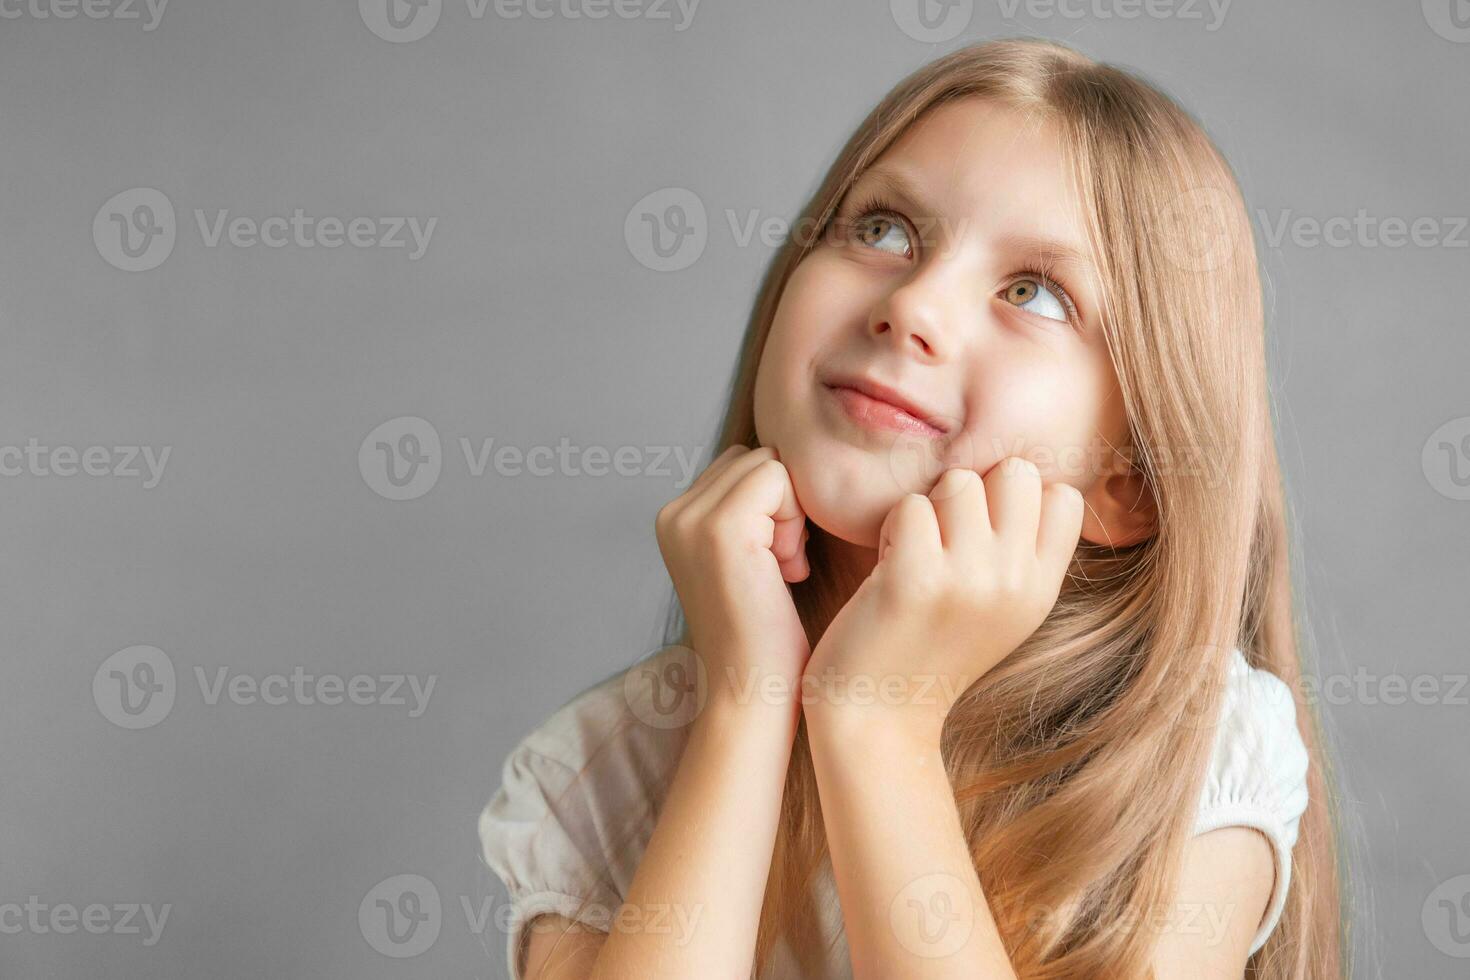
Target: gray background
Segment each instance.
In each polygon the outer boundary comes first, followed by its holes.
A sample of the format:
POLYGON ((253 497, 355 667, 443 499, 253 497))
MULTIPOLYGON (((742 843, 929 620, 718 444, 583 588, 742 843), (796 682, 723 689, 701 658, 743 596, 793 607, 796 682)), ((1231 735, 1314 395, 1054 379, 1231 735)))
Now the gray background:
POLYGON ((1082 9, 976 3, 952 39, 914 37, 887 3, 703 1, 682 31, 682 15, 516 18, 446 0, 435 30, 407 44, 376 37, 356 4, 173 0, 161 19, 0 18, 0 406, 0 446, 171 446, 163 478, 22 473, 0 477, 6 678, 0 732, 0 904, 171 906, 162 935, 22 930, 0 936, 0 977, 15 978, 503 977, 504 933, 468 922, 461 901, 501 908, 505 893, 479 860, 475 821, 515 740, 575 693, 654 649, 668 588, 651 527, 657 508, 683 489, 678 466, 655 467, 658 446, 705 459, 758 277, 774 249, 737 240, 728 221, 792 215, 862 114, 903 74, 962 43, 1015 32, 1064 38, 1094 56, 1140 69, 1202 117, 1237 169, 1260 227, 1288 217, 1436 218, 1440 241, 1392 248, 1359 235, 1342 248, 1295 236, 1263 249, 1281 450, 1299 531, 1298 594, 1323 675, 1432 676, 1445 694, 1428 705, 1351 692, 1325 707, 1343 772, 1350 851, 1363 889, 1358 977, 1456 977, 1467 969, 1430 892, 1465 894, 1468 706, 1447 694, 1467 668, 1470 503, 1455 478, 1470 462, 1469 330, 1465 219, 1470 42, 1442 4, 1233 3, 1220 23, 1203 4, 1126 20, 1113 0, 1082 9), (193 214, 289 215, 297 207, 313 217, 438 217, 428 249, 206 246, 193 214), (413 674, 437 683, 421 716, 397 705, 208 702, 194 671, 216 676, 413 674), (91 225, 105 201, 137 186, 159 189, 177 210, 175 249, 156 269, 128 273, 109 263, 91 225), (358 923, 358 906, 381 881, 405 873, 430 880, 443 901, 438 940, 411 959, 380 955, 358 923), (411 501, 375 493, 357 452, 376 425, 408 415, 425 418, 443 440, 437 484, 411 501), (651 270, 624 236, 625 219, 647 193, 688 189, 708 209, 704 253, 679 271, 651 270), (638 474, 472 475, 458 441, 637 448, 638 474), (112 654, 141 644, 163 650, 176 672, 172 710, 145 729, 120 728, 92 683, 112 654))

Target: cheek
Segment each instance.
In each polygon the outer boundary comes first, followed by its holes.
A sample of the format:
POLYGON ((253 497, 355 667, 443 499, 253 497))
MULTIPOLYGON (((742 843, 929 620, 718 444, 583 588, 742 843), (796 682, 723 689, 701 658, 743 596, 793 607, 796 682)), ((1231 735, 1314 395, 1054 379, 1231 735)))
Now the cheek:
POLYGON ((783 299, 762 352, 754 387, 754 421, 760 444, 783 449, 788 441, 786 435, 799 389, 799 379, 807 371, 813 357, 805 348, 809 341, 798 327, 805 319, 797 308, 787 302, 783 299))
POLYGON ((1046 481, 1062 479, 1083 489, 1090 483, 1086 462, 1102 443, 1099 433, 1105 392, 1093 371, 1083 364, 1034 363, 1021 365, 1013 361, 1001 371, 985 372, 971 383, 976 399, 968 406, 965 449, 973 456, 970 464, 983 473, 1006 456, 1022 456, 1036 463, 1046 481))
POLYGON ((778 313, 763 349, 757 372, 754 390, 754 421, 760 445, 775 445, 780 448, 779 436, 782 421, 789 413, 793 387, 793 374, 802 360, 800 352, 796 349, 790 310, 783 307, 778 313))
POLYGON ((770 445, 793 417, 809 410, 804 401, 810 398, 816 367, 822 360, 823 352, 840 343, 843 331, 858 321, 861 300, 850 284, 844 282, 839 265, 834 264, 833 257, 820 250, 806 258, 793 273, 782 292, 761 357, 755 388, 755 414, 757 431, 765 445, 770 445))
POLYGON ((773 324, 772 340, 779 328, 785 341, 812 347, 839 336, 845 331, 861 327, 866 321, 868 313, 881 296, 881 284, 860 266, 845 259, 838 249, 823 245, 811 253, 798 265, 784 287, 773 324))

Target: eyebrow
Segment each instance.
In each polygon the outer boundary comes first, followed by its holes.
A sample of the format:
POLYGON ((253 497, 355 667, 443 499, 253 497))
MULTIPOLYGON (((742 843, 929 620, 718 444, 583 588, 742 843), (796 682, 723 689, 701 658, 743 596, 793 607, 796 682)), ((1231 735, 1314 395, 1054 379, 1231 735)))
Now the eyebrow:
MULTIPOLYGON (((1093 276, 1093 264, 1088 253, 1076 246, 1026 234, 1010 234, 998 238, 997 245, 1003 252, 1019 254, 1037 259, 1046 266, 1068 269, 1085 280, 1093 276)), ((937 209, 927 204, 923 195, 905 173, 889 166, 874 164, 862 173, 848 189, 848 197, 857 188, 881 190, 924 213, 931 220, 938 219, 937 209)))

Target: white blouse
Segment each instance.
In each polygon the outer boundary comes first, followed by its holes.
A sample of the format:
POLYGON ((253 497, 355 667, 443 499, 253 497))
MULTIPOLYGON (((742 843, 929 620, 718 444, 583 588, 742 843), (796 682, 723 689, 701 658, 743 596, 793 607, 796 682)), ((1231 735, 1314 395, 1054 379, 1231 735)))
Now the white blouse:
MULTIPOLYGON (((677 649, 672 647, 579 693, 513 747, 502 767, 502 783, 478 818, 484 860, 506 886, 511 907, 506 956, 509 977, 521 980, 516 955, 524 929, 537 914, 550 911, 608 933, 654 827, 662 793, 672 780, 688 727, 663 723, 652 685, 639 682, 639 672, 664 669, 657 659, 677 649)), ((1195 835, 1231 825, 1260 829, 1273 846, 1276 874, 1272 896, 1250 950, 1262 947, 1281 915, 1290 882, 1291 853, 1307 800, 1307 753, 1296 726, 1294 702, 1288 687, 1271 672, 1249 666, 1239 648, 1232 651, 1225 698, 1212 757, 1194 821, 1195 835)), ((829 864, 818 881, 826 935, 834 938, 827 967, 829 977, 850 977, 850 964, 829 864)), ((799 980, 797 963, 783 941, 776 950, 777 978, 799 980)), ((682 924, 671 915, 661 926, 676 935, 682 924)))

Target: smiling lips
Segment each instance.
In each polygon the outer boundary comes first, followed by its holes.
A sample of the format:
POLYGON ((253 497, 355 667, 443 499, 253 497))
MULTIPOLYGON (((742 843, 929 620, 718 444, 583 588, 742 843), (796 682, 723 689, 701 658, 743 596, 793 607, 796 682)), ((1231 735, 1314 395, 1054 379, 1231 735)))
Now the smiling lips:
POLYGON ((870 429, 901 432, 932 438, 942 436, 949 427, 938 417, 895 389, 867 379, 853 377, 831 379, 826 384, 848 416, 858 424, 870 429))

